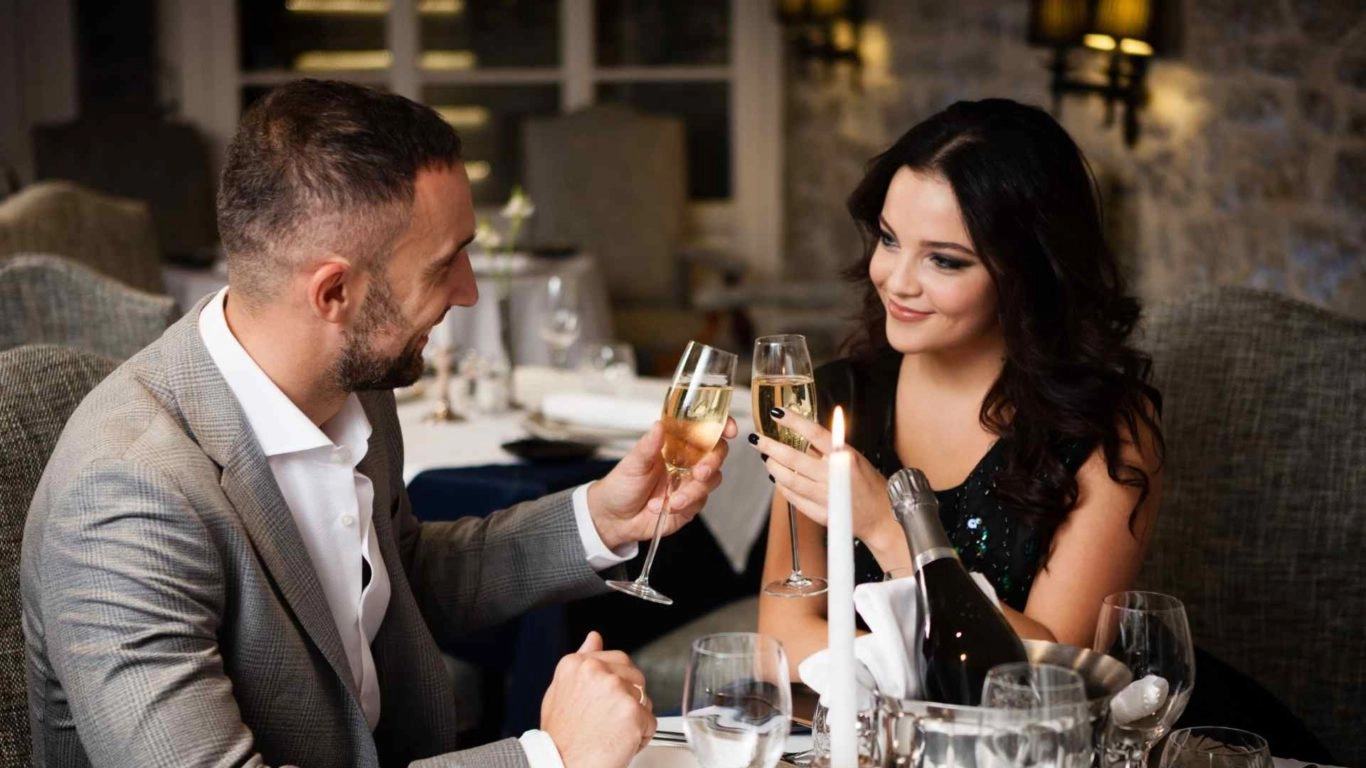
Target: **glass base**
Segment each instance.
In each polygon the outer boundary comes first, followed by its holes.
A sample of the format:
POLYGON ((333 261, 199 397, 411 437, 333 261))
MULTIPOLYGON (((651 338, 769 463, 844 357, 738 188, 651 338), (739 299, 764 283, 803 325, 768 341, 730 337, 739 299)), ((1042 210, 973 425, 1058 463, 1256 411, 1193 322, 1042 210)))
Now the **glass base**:
POLYGON ((823 579, 794 574, 785 580, 773 582, 765 586, 763 590, 764 594, 775 597, 791 598, 810 597, 824 594, 828 589, 828 583, 823 579))
POLYGON ((673 600, 649 586, 648 583, 633 581, 607 580, 606 585, 620 592, 652 602, 664 605, 673 605, 673 600))

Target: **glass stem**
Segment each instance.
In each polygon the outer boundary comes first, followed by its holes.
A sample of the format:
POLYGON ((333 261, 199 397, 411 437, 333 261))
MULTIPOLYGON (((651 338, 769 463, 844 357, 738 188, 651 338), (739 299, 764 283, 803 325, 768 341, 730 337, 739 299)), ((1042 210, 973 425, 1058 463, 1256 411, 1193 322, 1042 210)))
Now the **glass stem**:
POLYGON ((789 582, 795 582, 804 580, 800 563, 797 533, 796 529, 797 519, 797 514, 793 504, 789 501, 787 505, 789 518, 792 573, 789 578, 789 582))
POLYGON ((1148 764, 1148 753, 1154 741, 1146 736, 1132 736, 1125 734, 1117 738, 1107 738, 1103 750, 1104 758, 1101 764, 1107 768, 1145 768, 1148 764))
POLYGON ((670 500, 672 494, 681 484, 688 474, 688 470, 675 470, 669 469, 668 476, 659 514, 657 518, 652 539, 642 571, 636 581, 637 585, 648 586, 649 574, 654 562, 662 535, 664 522, 671 513, 670 500))

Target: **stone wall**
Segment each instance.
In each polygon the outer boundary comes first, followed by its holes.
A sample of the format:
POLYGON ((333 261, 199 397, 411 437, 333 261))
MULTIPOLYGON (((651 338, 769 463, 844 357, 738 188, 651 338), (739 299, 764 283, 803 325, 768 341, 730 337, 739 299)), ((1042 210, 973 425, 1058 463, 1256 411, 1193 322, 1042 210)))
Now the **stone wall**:
MULTIPOLYGON (((1142 115, 1138 146, 1125 147, 1118 126, 1105 127, 1099 98, 1071 96, 1064 101, 1062 121, 1091 161, 1106 196, 1111 242, 1133 274, 1136 290, 1148 301, 1222 283, 1270 288, 1366 319, 1366 12, 1360 0, 1184 0, 1181 52, 1153 63, 1149 76, 1150 101, 1142 115)), ((789 63, 786 162, 788 275, 804 280, 829 275, 858 255, 858 238, 842 202, 858 181, 866 161, 916 122, 956 100, 999 96, 1049 106, 1047 52, 1026 46, 1027 4, 1024 0, 871 0, 868 68, 858 89, 839 71, 825 77, 789 63)))

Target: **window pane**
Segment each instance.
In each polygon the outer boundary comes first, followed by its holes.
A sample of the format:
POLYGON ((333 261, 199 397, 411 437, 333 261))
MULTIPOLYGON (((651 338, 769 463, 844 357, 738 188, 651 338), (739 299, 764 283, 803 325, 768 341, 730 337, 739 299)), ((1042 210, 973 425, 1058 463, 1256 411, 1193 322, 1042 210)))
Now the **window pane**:
POLYGON ((694 199, 723 199, 731 197, 731 182, 729 84, 720 82, 670 82, 666 83, 603 83, 598 85, 597 96, 600 101, 615 101, 629 104, 645 112, 675 116, 683 120, 686 127, 686 135, 690 197, 694 199))
POLYGON ((726 65, 729 61, 730 0, 689 0, 685 2, 662 2, 658 0, 596 0, 597 64, 605 67, 626 66, 726 65))
POLYGON ((238 0, 242 70, 246 71, 269 70, 294 70, 308 72, 387 70, 391 62, 386 39, 387 0, 238 0))
POLYGON ((426 12, 421 15, 422 68, 434 71, 518 67, 559 67, 560 60, 559 0, 464 0, 453 5, 455 12, 426 12))
POLYGON ((559 87, 554 85, 509 86, 442 86, 424 88, 424 100, 455 126, 462 139, 466 164, 470 175, 475 205, 491 205, 505 202, 513 186, 522 182, 521 122, 529 117, 558 114, 559 108, 559 87))

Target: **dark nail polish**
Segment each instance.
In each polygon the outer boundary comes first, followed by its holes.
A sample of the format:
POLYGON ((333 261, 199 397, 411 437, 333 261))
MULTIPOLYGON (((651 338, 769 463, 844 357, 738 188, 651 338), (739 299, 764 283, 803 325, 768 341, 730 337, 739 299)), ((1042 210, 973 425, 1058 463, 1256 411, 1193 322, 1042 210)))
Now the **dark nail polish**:
POLYGON ((759 441, 759 436, 755 433, 750 433, 748 436, 748 441, 753 445, 757 445, 759 441))
POLYGON ((781 408, 775 407, 770 409, 769 413, 773 418, 780 419, 784 417, 785 411, 781 408))
POLYGON ((772 475, 768 475, 768 479, 769 479, 771 483, 775 483, 774 477, 772 475))
POLYGON ((769 455, 761 453, 760 455, 761 461, 767 461, 769 457, 767 456, 769 455))

